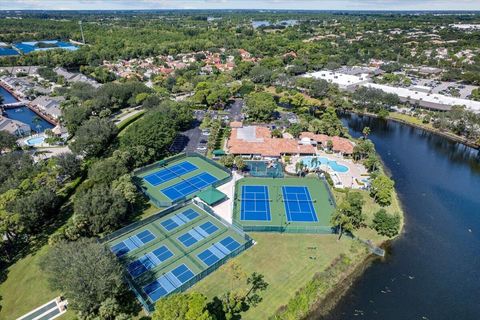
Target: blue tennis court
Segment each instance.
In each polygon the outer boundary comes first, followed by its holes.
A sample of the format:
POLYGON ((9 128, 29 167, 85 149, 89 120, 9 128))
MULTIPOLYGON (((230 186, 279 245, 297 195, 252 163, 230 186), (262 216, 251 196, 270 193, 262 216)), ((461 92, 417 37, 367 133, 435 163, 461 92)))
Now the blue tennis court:
POLYGON ((188 209, 188 210, 176 214, 170 218, 160 223, 165 230, 170 232, 171 231, 172 231, 178 227, 195 219, 201 215, 192 209, 188 209))
POLYGON ((196 256, 201 260, 208 266, 212 265, 239 247, 241 245, 231 237, 228 237, 216 243, 215 243, 207 249, 196 256))
POLYGON ((127 268, 128 271, 133 278, 137 277, 149 270, 155 267, 168 259, 173 256, 173 253, 164 245, 148 253, 136 260, 130 263, 127 268))
POLYGON ((208 173, 204 172, 199 174, 178 183, 174 185, 161 190, 161 192, 171 200, 175 201, 183 197, 187 196, 200 190, 212 184, 218 180, 217 178, 208 173))
POLYGON ((241 220, 248 220, 267 221, 271 220, 270 209, 268 186, 242 186, 241 211, 241 220))
POLYGON ((153 235, 149 230, 145 230, 141 232, 128 238, 117 244, 111 247, 112 252, 118 257, 120 257, 131 251, 141 247, 142 246, 155 239, 155 235, 153 235))
POLYGON ((146 293, 151 301, 154 302, 171 292, 182 285, 189 280, 194 277, 194 274, 184 263, 176 268, 169 272, 168 272, 149 284, 143 287, 144 292, 146 293))
POLYGON ((156 186, 163 183, 190 172, 199 168, 188 161, 184 161, 170 167, 166 167, 163 169, 148 175, 144 177, 144 180, 151 184, 151 185, 156 186))
POLYGON ((285 207, 286 216, 288 221, 303 222, 317 222, 318 220, 308 188, 303 186, 282 186, 283 199, 285 207))
POLYGON ((212 223, 208 221, 203 224, 199 226, 195 227, 186 233, 177 238, 179 239, 178 240, 187 248, 200 241, 206 238, 215 232, 219 229, 217 226, 212 223))

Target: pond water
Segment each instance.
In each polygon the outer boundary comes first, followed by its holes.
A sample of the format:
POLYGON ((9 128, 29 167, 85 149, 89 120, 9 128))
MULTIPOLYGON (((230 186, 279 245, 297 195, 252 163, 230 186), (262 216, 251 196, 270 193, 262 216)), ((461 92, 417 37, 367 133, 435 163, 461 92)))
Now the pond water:
POLYGON ((480 305, 480 156, 478 151, 427 132, 398 123, 354 115, 347 115, 342 119, 354 137, 360 136, 364 126, 369 126, 372 131, 370 137, 375 144, 378 152, 396 182, 396 188, 403 204, 406 216, 405 233, 388 248, 386 259, 375 261, 355 284, 326 319, 388 319, 392 320, 417 319, 479 319, 480 305))

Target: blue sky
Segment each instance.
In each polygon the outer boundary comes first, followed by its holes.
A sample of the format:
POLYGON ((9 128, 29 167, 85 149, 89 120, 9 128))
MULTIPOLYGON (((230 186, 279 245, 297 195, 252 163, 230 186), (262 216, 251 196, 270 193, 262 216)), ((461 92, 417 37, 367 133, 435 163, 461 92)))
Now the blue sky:
POLYGON ((338 10, 480 10, 480 0, 366 0, 263 0, 128 0, 106 0, 102 1, 98 0, 0 0, 0 10, 17 10, 22 9, 26 10, 39 9, 69 10, 88 9, 102 10, 103 9, 156 9, 283 9, 338 10))

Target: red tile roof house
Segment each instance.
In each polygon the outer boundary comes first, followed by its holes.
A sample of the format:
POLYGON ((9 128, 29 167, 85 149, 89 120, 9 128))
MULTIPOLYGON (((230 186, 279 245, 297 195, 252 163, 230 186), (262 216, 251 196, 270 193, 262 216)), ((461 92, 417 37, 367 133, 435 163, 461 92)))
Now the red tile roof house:
POLYGON ((243 126, 239 121, 231 123, 232 130, 227 145, 228 150, 230 154, 254 157, 275 158, 279 158, 284 155, 316 155, 316 148, 312 145, 307 145, 299 144, 298 140, 286 138, 272 138, 270 128, 259 126, 243 126))
POLYGON ((327 135, 321 134, 316 134, 309 132, 302 132, 299 138, 300 138, 301 143, 316 145, 320 145, 322 148, 327 149, 328 141, 332 141, 333 145, 332 151, 336 153, 340 154, 344 156, 352 156, 355 144, 348 139, 336 136, 331 137, 327 135))

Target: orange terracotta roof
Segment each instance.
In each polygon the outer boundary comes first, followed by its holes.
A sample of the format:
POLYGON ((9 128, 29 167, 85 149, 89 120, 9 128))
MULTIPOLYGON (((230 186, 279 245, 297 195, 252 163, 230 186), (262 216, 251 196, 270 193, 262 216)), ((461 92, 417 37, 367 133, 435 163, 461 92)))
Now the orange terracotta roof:
POLYGON ((270 130, 265 127, 255 127, 255 139, 248 141, 237 137, 238 128, 233 128, 227 145, 230 153, 235 154, 256 154, 264 156, 271 156, 278 157, 284 154, 315 154, 315 147, 308 145, 300 145, 296 139, 276 138, 272 138, 270 130))
POLYGON ((336 136, 331 137, 327 135, 321 134, 316 134, 309 132, 302 132, 299 138, 308 138, 324 145, 330 140, 333 144, 333 151, 342 153, 347 154, 352 154, 353 152, 354 144, 348 139, 336 136))
POLYGON ((233 128, 241 128, 243 125, 244 124, 240 121, 234 121, 230 122, 230 127, 233 128))

